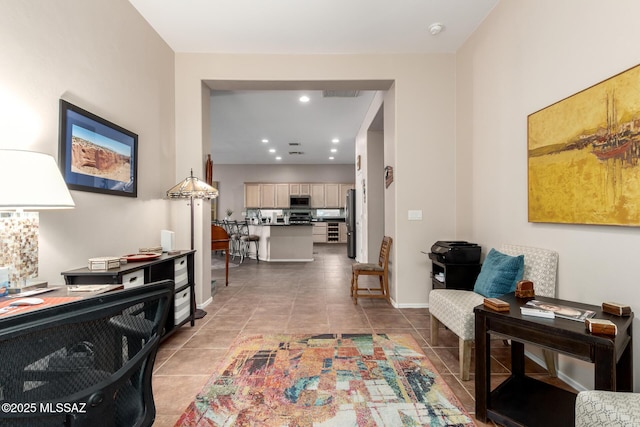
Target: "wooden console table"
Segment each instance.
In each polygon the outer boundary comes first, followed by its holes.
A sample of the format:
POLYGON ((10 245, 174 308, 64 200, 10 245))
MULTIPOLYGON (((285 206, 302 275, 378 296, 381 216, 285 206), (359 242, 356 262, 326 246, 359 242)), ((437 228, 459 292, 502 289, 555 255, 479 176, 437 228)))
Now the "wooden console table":
POLYGON ((521 315, 520 308, 527 300, 515 298, 514 293, 499 297, 510 304, 510 312, 499 313, 486 308, 482 305, 475 307, 476 418, 485 423, 488 418, 503 426, 573 426, 575 417, 575 394, 524 375, 524 343, 531 344, 582 360, 594 363, 595 390, 633 391, 632 329, 633 315, 627 317, 619 317, 603 313, 600 307, 551 298, 536 297, 537 300, 596 311, 595 317, 609 319, 617 325, 618 333, 616 337, 590 334, 582 322, 560 318, 550 319, 521 315), (511 353, 512 375, 491 392, 490 340, 491 333, 512 339, 511 353))
POLYGON ((129 262, 116 268, 108 270, 90 270, 86 267, 62 272, 66 285, 113 284, 122 284, 125 289, 167 279, 175 281, 175 295, 173 303, 170 307, 169 314, 163 333, 163 339, 189 321, 191 326, 195 326, 195 291, 194 258, 195 250, 182 250, 175 254, 169 255, 164 253, 156 259, 139 262, 129 262))

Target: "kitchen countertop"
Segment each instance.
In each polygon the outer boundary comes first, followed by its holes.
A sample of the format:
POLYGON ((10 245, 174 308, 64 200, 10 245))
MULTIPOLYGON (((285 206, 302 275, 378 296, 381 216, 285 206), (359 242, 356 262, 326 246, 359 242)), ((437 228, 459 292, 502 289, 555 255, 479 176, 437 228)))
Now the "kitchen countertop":
POLYGON ((295 223, 291 224, 277 223, 266 223, 262 224, 250 224, 248 225, 261 226, 309 226, 313 224, 309 223, 295 223))
POLYGON ((340 217, 338 218, 316 218, 312 219, 312 222, 345 222, 345 218, 340 217))

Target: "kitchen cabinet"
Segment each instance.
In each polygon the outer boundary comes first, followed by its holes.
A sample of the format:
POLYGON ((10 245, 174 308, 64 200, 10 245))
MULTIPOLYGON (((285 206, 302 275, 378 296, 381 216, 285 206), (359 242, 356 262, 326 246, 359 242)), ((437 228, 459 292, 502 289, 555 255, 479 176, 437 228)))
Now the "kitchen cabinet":
POLYGON ((290 184, 275 184, 275 208, 289 208, 290 204, 290 198, 289 200, 290 192, 290 184))
POLYGON ((311 208, 325 208, 325 184, 315 183, 316 184, 311 184, 310 188, 311 194, 310 202, 311 204, 311 208))
POLYGON ((347 243, 347 227, 346 223, 343 222, 339 224, 339 242, 342 243, 347 243))
POLYGON ((348 190, 356 188, 354 184, 339 184, 339 207, 341 208, 345 208, 346 206, 346 195, 348 191, 348 190))
POLYGON ((276 184, 260 184, 260 188, 261 206, 263 208, 276 208, 276 184))
POLYGON ((311 195, 310 184, 308 183, 291 183, 293 184, 289 184, 289 189, 291 197, 292 196, 306 195, 309 196, 311 195))
POLYGON ((313 224, 312 238, 314 243, 327 243, 327 223, 321 222, 317 222, 313 224))
POLYGON ((346 194, 349 189, 355 188, 354 184, 338 183, 244 183, 245 208, 285 209, 290 208, 290 196, 310 196, 311 209, 334 208, 332 209, 344 208, 346 203, 346 194))
POLYGON ((245 184, 244 194, 245 200, 245 208, 261 208, 261 199, 260 184, 253 183, 251 184, 245 184))
POLYGON ((325 194, 324 207, 329 208, 340 208, 339 184, 325 184, 325 194))

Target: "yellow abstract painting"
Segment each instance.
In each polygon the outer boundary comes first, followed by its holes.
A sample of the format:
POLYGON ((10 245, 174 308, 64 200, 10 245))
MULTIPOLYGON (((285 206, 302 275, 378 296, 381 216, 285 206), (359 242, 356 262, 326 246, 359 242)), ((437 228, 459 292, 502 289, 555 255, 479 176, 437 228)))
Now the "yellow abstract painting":
POLYGON ((636 66, 528 116, 528 214, 530 222, 617 225, 626 226, 639 226, 640 220, 640 66, 636 66))

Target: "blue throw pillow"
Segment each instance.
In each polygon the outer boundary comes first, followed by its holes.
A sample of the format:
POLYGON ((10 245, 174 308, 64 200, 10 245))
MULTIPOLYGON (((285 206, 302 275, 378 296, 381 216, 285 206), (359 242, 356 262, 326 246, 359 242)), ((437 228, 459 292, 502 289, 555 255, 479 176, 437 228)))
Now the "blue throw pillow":
POLYGON ((502 253, 492 248, 486 257, 482 266, 474 287, 474 292, 489 298, 497 297, 515 291, 516 283, 522 279, 524 271, 524 255, 514 256, 510 256, 502 253))

